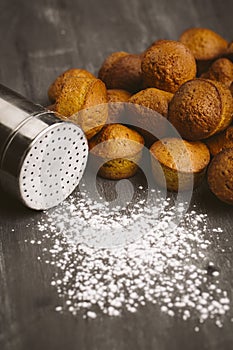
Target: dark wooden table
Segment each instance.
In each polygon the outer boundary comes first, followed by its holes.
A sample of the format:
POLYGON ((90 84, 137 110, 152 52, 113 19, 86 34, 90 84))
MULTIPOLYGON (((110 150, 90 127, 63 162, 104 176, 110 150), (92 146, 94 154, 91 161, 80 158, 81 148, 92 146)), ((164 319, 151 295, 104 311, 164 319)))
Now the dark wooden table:
MULTIPOLYGON (((1 39, 0 74, 0 82, 39 103, 47 105, 47 88, 51 81, 61 72, 70 67, 85 68, 96 74, 105 56, 114 51, 123 50, 136 53, 140 52, 156 39, 161 38, 176 39, 185 28, 192 26, 204 26, 215 30, 229 40, 233 40, 233 2, 229 0, 189 0, 185 1, 159 0, 39 0, 35 1, 21 0, 0 0, 0 35, 1 39)), ((54 271, 52 267, 35 258, 41 253, 40 248, 24 243, 26 239, 38 238, 40 234, 25 226, 32 218, 37 219, 41 214, 26 209, 0 192, 0 349, 4 350, 53 349, 59 350, 90 349, 146 350, 201 349, 225 350, 233 348, 233 310, 227 315, 223 329, 218 329, 212 322, 207 322, 200 329, 199 333, 194 332, 195 319, 186 322, 162 314, 157 307, 149 305, 134 314, 129 314, 121 318, 100 317, 93 321, 83 320, 81 316, 74 317, 69 314, 61 315, 53 310, 58 303, 58 297, 55 290, 51 288, 50 283, 54 271)), ((204 187, 194 193, 193 200, 200 209, 208 212, 208 222, 211 227, 220 226, 224 228, 224 238, 217 244, 226 249, 223 255, 216 249, 216 260, 226 289, 233 301, 233 258, 232 253, 233 237, 232 233, 233 217, 232 208, 221 203, 204 187)))

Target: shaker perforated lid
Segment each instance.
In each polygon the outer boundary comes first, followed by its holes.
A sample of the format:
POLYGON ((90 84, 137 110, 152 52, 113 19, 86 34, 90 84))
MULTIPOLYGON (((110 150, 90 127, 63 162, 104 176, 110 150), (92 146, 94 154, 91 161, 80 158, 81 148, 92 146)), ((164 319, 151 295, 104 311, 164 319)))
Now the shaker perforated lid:
MULTIPOLYGON (((57 117, 54 113, 41 108, 35 107, 36 114, 30 115, 25 115, 25 119, 13 130, 9 130, 9 121, 6 120, 9 115, 9 107, 13 100, 8 104, 6 115, 2 109, 0 117, 0 139, 1 137, 1 130, 6 130, 5 125, 8 124, 8 135, 4 134, 5 140, 5 144, 0 156, 0 183, 3 188, 16 197, 28 207, 37 210, 43 210, 48 209, 60 203, 71 194, 78 184, 82 176, 86 166, 88 155, 88 146, 86 138, 82 130, 76 125, 70 122, 63 121, 57 117)), ((16 112, 15 105, 11 112, 16 112)), ((22 115, 21 108, 18 109, 22 115)))

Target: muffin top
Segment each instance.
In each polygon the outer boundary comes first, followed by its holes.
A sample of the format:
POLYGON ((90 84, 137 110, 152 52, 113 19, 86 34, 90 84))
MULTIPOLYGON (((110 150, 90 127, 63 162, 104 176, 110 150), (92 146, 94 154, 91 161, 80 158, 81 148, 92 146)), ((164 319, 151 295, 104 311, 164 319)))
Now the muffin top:
POLYGON ((190 50, 180 42, 169 40, 160 40, 145 52, 142 62, 142 74, 145 87, 153 87, 173 93, 178 89, 180 85, 196 76, 196 62, 190 50))
POLYGON ((183 84, 174 96, 169 105, 168 119, 178 131, 183 138, 190 140, 199 140, 207 138, 216 133, 221 131, 229 125, 232 119, 233 101, 230 91, 222 84, 220 82, 202 79, 194 79, 183 84))
POLYGON ((168 105, 171 100, 173 96, 173 94, 165 91, 154 88, 150 88, 143 90, 132 96, 129 100, 130 103, 138 104, 156 111, 157 112, 166 117, 168 112, 168 105))
POLYGON ((106 58, 101 67, 98 74, 99 79, 100 79, 105 82, 106 80, 107 82, 109 73, 116 62, 121 58, 129 55, 129 53, 122 51, 118 52, 115 52, 111 54, 106 58))
POLYGON ((55 111, 75 123, 81 126, 87 137, 89 139, 95 135, 102 127, 106 123, 108 115, 107 100, 107 91, 104 83, 100 79, 95 79, 79 78, 81 79, 69 80, 65 83, 60 95, 55 104, 55 111))
POLYGON ((95 79, 96 77, 92 74, 86 70, 82 69, 73 68, 65 71, 59 76, 56 79, 50 86, 48 90, 48 95, 51 102, 55 102, 59 96, 64 85, 68 80, 73 79, 80 78, 84 78, 95 79))
POLYGON ((210 60, 220 56, 226 49, 228 44, 226 40, 212 30, 204 28, 190 28, 182 33, 179 40, 190 49, 194 56, 198 60, 210 60))
POLYGON ((173 170, 186 173, 198 173, 202 171, 208 164, 210 160, 210 155, 209 151, 207 147, 204 143, 200 142, 190 142, 177 138, 165 138, 156 142, 151 146, 150 151, 153 156, 164 166, 173 170))
POLYGON ((132 92, 139 91, 142 85, 141 62, 141 56, 139 55, 129 54, 122 52, 120 53, 116 53, 111 55, 106 59, 101 68, 99 72, 99 77, 106 85, 108 89, 123 89, 132 92))
POLYGON ((229 60, 226 58, 220 58, 215 61, 210 67, 208 71, 202 74, 201 77, 202 78, 219 81, 228 87, 230 86, 233 81, 233 63, 229 60))
POLYGON ((233 148, 229 148, 224 150, 215 156, 212 161, 209 167, 208 172, 208 183, 213 193, 221 200, 229 204, 233 204, 233 148))
POLYGON ((69 80, 65 83, 61 92, 55 104, 55 110, 62 115, 66 117, 70 117, 82 109, 100 104, 107 102, 107 92, 106 88, 104 84, 101 80, 97 79, 79 78, 81 79, 69 80))
POLYGON ((134 155, 138 153, 142 150, 144 144, 144 140, 142 136, 137 132, 127 127, 120 124, 112 124, 104 126, 100 132, 89 141, 89 147, 92 153, 97 156, 108 159, 114 159, 124 157, 129 157, 134 155))

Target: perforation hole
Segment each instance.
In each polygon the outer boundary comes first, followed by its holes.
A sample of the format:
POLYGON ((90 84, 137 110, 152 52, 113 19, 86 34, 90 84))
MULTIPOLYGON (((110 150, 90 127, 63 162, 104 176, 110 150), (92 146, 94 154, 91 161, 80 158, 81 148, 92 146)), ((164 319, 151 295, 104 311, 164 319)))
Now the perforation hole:
POLYGON ((48 130, 31 148, 24 161, 19 179, 20 183, 21 194, 25 203, 29 206, 35 209, 46 209, 58 204, 68 196, 74 189, 78 185, 87 161, 79 161, 87 158, 87 145, 84 141, 84 136, 78 127, 74 125, 60 127, 60 123, 52 126, 48 130))

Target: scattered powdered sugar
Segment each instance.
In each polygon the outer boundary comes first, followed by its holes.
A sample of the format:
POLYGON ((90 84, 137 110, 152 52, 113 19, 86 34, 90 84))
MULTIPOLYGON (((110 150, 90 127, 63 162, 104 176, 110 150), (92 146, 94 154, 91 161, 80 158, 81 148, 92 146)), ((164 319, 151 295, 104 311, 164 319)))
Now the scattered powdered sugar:
MULTIPOLYGON (((156 205, 148 204, 146 200, 142 199, 132 206, 128 205, 122 208, 113 208, 107 203, 98 203, 84 190, 78 194, 71 196, 60 206, 43 214, 42 218, 37 225, 41 233, 40 244, 45 244, 48 240, 52 246, 48 251, 44 248, 44 259, 48 263, 57 267, 51 284, 57 290, 62 302, 56 307, 56 311, 61 312, 69 311, 74 315, 79 314, 92 319, 104 314, 111 316, 120 316, 127 312, 135 313, 140 308, 150 303, 159 305, 162 312, 170 316, 180 316, 184 321, 194 317, 199 324, 208 319, 213 319, 217 326, 222 327, 223 317, 230 308, 230 301, 227 292, 220 287, 219 273, 211 259, 211 236, 207 224, 207 215, 197 213, 194 209, 186 213, 181 202, 175 209, 171 198, 164 198, 157 196, 156 205)), ((211 231, 216 235, 222 232, 219 227, 211 231)), ((194 331, 200 331, 198 325, 194 331)))

